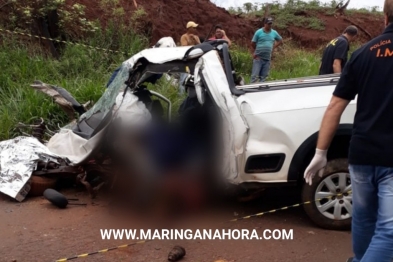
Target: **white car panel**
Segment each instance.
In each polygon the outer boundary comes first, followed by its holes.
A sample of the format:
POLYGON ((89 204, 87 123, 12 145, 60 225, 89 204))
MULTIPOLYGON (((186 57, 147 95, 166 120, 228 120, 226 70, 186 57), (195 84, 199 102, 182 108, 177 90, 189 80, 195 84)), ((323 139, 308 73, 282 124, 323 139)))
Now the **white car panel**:
MULTIPOLYGON (((309 87, 270 91, 263 91, 255 93, 248 93, 238 98, 239 101, 248 105, 242 107, 242 112, 249 126, 249 136, 246 147, 246 151, 239 166, 244 167, 239 170, 240 174, 236 183, 249 182, 278 183, 287 182, 288 172, 293 156, 304 141, 319 130, 323 116, 332 96, 335 86, 324 86, 320 87, 309 87), (274 154, 277 153, 284 153, 286 157, 283 165, 280 171, 275 173, 255 173, 249 174, 245 173, 245 165, 248 157, 255 155, 274 154)), ((353 123, 353 118, 355 114, 356 101, 352 101, 343 114, 340 123, 353 123)))
MULTIPOLYGON (((211 51, 204 54, 200 49, 196 49, 191 52, 191 57, 200 57, 195 69, 194 76, 198 100, 203 105, 204 97, 200 73, 202 74, 210 94, 220 110, 223 117, 223 125, 226 131, 223 135, 225 150, 224 162, 227 177, 231 183, 237 184, 245 182, 278 183, 284 183, 288 181, 288 171, 293 157, 297 150, 305 140, 318 131, 325 111, 330 102, 335 85, 320 86, 321 82, 326 82, 327 77, 322 77, 315 76, 298 80, 291 79, 279 81, 260 83, 264 86, 269 85, 270 89, 258 92, 248 92, 248 90, 257 90, 259 84, 237 87, 246 91, 246 94, 237 97, 232 95, 222 63, 216 51, 211 51), (246 162, 249 156, 282 153, 286 156, 281 170, 275 173, 255 173, 249 174, 245 172, 246 162), (303 83, 314 83, 319 86, 301 87, 303 83), (278 90, 275 86, 282 88, 287 84, 291 84, 290 88, 278 90)), ((186 53, 191 47, 168 47, 163 53, 161 48, 154 48, 143 50, 125 62, 130 68, 142 57, 153 63, 162 63, 182 59, 186 53)), ((353 123, 356 107, 356 99, 348 106, 341 119, 341 123, 353 123)))
MULTIPOLYGON (((229 147, 230 153, 229 160, 224 162, 229 162, 230 170, 229 176, 233 179, 238 175, 239 168, 236 165, 236 157, 243 153, 246 134, 248 129, 242 117, 237 103, 230 91, 228 82, 219 57, 217 51, 210 51, 200 58, 201 65, 200 66, 203 75, 210 92, 214 100, 220 109, 225 123, 223 123, 228 129, 228 133, 223 135, 225 138, 228 134, 228 142, 225 146, 229 147)), ((195 72, 196 76, 199 72, 195 72)))

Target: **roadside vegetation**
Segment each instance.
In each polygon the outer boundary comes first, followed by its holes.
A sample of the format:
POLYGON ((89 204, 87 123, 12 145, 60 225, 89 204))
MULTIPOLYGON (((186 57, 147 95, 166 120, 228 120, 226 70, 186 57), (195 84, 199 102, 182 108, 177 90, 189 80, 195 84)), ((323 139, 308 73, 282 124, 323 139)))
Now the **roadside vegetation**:
MULTIPOLYGON (((270 74, 267 80, 274 80, 291 78, 309 76, 318 74, 319 65, 321 56, 320 52, 316 51, 305 50, 297 47, 295 44, 289 43, 283 46, 273 53, 271 64, 271 69, 270 74)), ((244 77, 248 84, 250 80, 253 60, 250 51, 242 47, 236 47, 231 50, 232 59, 237 72, 244 77)))
MULTIPOLYGON (((270 76, 269 74, 267 80, 275 80, 293 78, 317 75, 319 72, 319 68, 324 48, 323 46, 316 50, 312 50, 300 48, 294 42, 287 42, 275 51, 272 56, 270 76)), ((244 77, 247 83, 250 82, 253 59, 250 51, 246 48, 238 46, 233 46, 231 50, 232 59, 237 72, 244 77)), ((350 46, 349 56, 362 45, 359 43, 354 43, 350 46)))
MULTIPOLYGON (((122 62, 128 58, 123 52, 131 55, 147 47, 147 40, 139 36, 128 33, 117 38, 120 53, 114 53, 94 50, 80 46, 70 45, 65 45, 60 59, 56 60, 48 56, 48 52, 33 42, 22 41, 16 36, 2 39, 0 53, 0 140, 7 139, 16 135, 20 134, 15 128, 18 122, 30 124, 42 116, 49 125, 53 129, 66 123, 68 119, 61 109, 46 96, 32 89, 30 85, 36 80, 63 87, 69 91, 76 99, 82 103, 89 101, 97 101, 105 89, 106 84, 112 73, 122 62)), ((106 47, 101 43, 109 43, 113 41, 118 31, 108 29, 104 32, 98 32, 86 43, 95 46, 106 47)))
MULTIPOLYGON (((73 6, 75 10, 63 8, 64 1, 58 0, 57 5, 66 16, 62 23, 62 29, 69 36, 82 32, 87 33, 76 40, 85 44, 101 48, 115 50, 120 52, 110 52, 92 49, 81 46, 68 44, 63 45, 60 58, 55 60, 36 39, 1 33, 0 39, 0 141, 14 137, 23 133, 15 127, 19 123, 32 124, 41 117, 45 119, 49 129, 54 130, 67 123, 68 119, 58 105, 51 101, 49 97, 34 90, 30 87, 34 80, 40 80, 46 83, 64 87, 81 103, 89 101, 95 102, 101 96, 112 73, 121 63, 132 55, 145 48, 149 47, 147 36, 140 33, 144 28, 142 19, 146 14, 143 9, 139 9, 131 19, 135 27, 134 33, 124 27, 119 26, 119 20, 103 29, 95 22, 84 20, 84 6, 73 6), (78 23, 67 26, 71 18, 78 19, 78 23)), ((274 55, 269 80, 309 76, 318 74, 318 71, 322 49, 313 51, 301 49, 291 42, 286 42, 274 55)), ((250 52, 247 48, 239 46, 231 46, 231 52, 235 67, 238 73, 249 83, 252 65, 252 58, 250 52)), ((39 13, 32 5, 24 6, 22 0, 14 0, 15 6, 10 17, 26 15, 22 19, 24 23, 28 23, 30 18, 48 10, 40 6, 39 13)), ((175 114, 182 99, 178 94, 177 87, 162 79, 155 88, 159 92, 168 97, 174 104, 173 110, 175 114)), ((291 21, 289 12, 300 8, 305 2, 289 0, 286 4, 282 5, 271 6, 271 13, 288 18, 279 26, 284 26, 291 21)), ((303 21, 305 26, 318 27, 323 25, 311 19, 303 21)), ((121 8, 117 7, 112 9, 118 17, 124 15, 121 8)), ((16 24, 10 24, 12 31, 24 31, 16 24)), ((253 15, 263 14, 261 8, 247 13, 253 15)), ((100 4, 115 5, 116 1, 104 0, 100 4)), ((309 11, 317 1, 311 1, 307 7, 309 11)))
MULTIPOLYGON (((322 13, 326 15, 334 16, 334 8, 342 1, 338 0, 332 0, 329 2, 322 2, 318 0, 303 1, 301 0, 294 0, 278 1, 276 0, 269 3, 256 3, 248 2, 239 7, 232 7, 228 9, 230 13, 253 19, 263 18, 269 5, 270 14, 275 20, 275 27, 279 29, 284 29, 291 25, 311 29, 323 31, 325 28, 325 22, 318 18, 318 14, 322 13)), ((355 9, 348 9, 347 14, 349 15, 360 12, 372 15, 380 15, 382 10, 377 6, 373 6, 371 2, 369 8, 355 9)))

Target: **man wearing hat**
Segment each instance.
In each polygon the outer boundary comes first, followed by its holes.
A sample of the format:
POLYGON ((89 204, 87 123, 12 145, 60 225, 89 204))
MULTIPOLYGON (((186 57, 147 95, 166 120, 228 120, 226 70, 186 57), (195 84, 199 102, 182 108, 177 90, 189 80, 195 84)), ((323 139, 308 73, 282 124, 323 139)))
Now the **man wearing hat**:
MULTIPOLYGON (((186 26, 187 28, 187 32, 181 36, 180 43, 181 46, 193 46, 201 43, 199 38, 197 35, 197 31, 196 29, 199 25, 192 21, 189 21, 186 26)), ((182 94, 186 91, 185 90, 184 82, 188 75, 187 73, 182 73, 180 74, 179 85, 179 93, 182 94)))
POLYGON ((319 75, 338 73, 341 73, 347 61, 349 48, 349 43, 353 41, 357 37, 358 29, 354 26, 348 26, 345 30, 342 35, 330 41, 326 47, 323 54, 321 63, 320 68, 319 75))
POLYGON ((252 70, 251 83, 260 82, 264 82, 267 77, 269 73, 270 67, 270 63, 272 52, 275 48, 282 44, 282 37, 272 28, 273 20, 272 18, 268 18, 264 20, 264 27, 256 31, 252 40, 253 56, 253 66, 252 70))
POLYGON ((182 35, 180 40, 181 46, 191 46, 195 45, 200 44, 200 40, 198 36, 196 35, 197 31, 196 29, 198 26, 199 25, 192 21, 189 21, 187 24, 187 33, 186 33, 182 35))

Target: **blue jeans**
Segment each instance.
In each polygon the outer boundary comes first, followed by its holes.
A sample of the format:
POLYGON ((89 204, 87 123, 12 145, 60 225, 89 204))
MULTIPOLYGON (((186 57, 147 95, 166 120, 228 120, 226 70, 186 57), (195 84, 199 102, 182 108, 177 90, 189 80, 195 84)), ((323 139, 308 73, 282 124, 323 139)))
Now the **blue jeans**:
POLYGON ((351 177, 353 210, 352 215, 352 237, 353 249, 355 256, 353 262, 391 262, 393 259, 393 168, 373 166, 350 165, 349 168, 351 177))
POLYGON ((253 60, 252 74, 251 77, 251 83, 256 83, 258 79, 260 83, 261 82, 264 82, 268 75, 270 70, 270 60, 264 60, 259 58, 253 60))

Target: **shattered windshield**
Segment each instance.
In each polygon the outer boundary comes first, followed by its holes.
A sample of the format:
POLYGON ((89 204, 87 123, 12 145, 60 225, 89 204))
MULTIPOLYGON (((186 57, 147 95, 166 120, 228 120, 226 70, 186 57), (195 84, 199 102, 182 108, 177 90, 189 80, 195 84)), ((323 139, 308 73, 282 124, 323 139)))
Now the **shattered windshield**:
MULTIPOLYGON (((105 91, 98 101, 94 104, 95 105, 82 115, 80 117, 78 121, 91 117, 94 114, 98 112, 105 112, 104 117, 107 112, 111 110, 112 106, 116 103, 116 98, 120 92, 124 91, 125 87, 126 87, 125 83, 129 76, 130 65, 127 63, 123 63, 120 68, 116 76, 105 91)), ((61 129, 72 129, 76 123, 75 122, 66 125, 61 129)))

